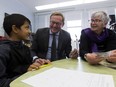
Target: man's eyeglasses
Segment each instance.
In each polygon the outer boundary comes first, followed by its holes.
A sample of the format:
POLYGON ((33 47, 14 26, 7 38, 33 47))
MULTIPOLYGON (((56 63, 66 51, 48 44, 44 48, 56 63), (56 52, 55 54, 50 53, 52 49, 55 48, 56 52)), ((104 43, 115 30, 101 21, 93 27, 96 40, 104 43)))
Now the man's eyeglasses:
POLYGON ((92 19, 88 21, 92 23, 94 23, 92 22, 97 23, 102 22, 102 20, 96 19, 95 20, 92 19))
POLYGON ((59 26, 63 23, 60 22, 50 21, 51 24, 55 24, 59 26))

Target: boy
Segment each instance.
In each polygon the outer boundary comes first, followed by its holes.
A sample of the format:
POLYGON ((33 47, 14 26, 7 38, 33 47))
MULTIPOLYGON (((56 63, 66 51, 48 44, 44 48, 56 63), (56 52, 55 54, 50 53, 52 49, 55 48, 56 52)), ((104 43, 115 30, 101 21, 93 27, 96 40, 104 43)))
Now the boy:
POLYGON ((39 66, 43 65, 44 63, 48 63, 49 61, 41 59, 38 59, 33 62, 32 63, 33 59, 32 60, 30 52, 29 48, 22 43, 24 41, 22 40, 27 40, 31 32, 30 31, 30 24, 31 24, 29 19, 24 16, 20 14, 12 14, 4 18, 3 27, 6 33, 8 34, 9 38, 10 39, 6 40, 0 41, 0 87, 9 87, 10 82, 12 81, 21 75, 28 71, 30 71, 35 70, 39 68, 39 66))

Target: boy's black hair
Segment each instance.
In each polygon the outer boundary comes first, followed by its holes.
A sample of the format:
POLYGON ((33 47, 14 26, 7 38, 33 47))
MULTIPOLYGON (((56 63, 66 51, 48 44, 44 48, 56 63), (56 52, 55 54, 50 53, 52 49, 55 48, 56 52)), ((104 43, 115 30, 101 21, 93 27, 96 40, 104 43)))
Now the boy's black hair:
POLYGON ((18 28, 20 29, 20 28, 24 23, 25 22, 27 21, 31 26, 31 23, 29 19, 23 15, 19 14, 12 14, 10 15, 9 15, 4 18, 3 27, 6 33, 10 36, 10 34, 12 30, 12 25, 14 25, 18 28))

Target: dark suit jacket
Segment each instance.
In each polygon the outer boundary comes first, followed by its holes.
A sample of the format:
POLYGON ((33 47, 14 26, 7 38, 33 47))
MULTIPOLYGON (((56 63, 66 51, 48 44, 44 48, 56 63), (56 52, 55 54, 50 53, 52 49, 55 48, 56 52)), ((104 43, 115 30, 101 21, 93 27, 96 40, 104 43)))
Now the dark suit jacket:
MULTIPOLYGON (((45 28, 41 29, 38 29, 35 35, 33 40, 31 49, 33 53, 33 57, 35 54, 40 58, 45 58, 48 50, 49 40, 49 29, 51 28, 45 28)), ((69 57, 69 54, 72 48, 71 43, 71 38, 69 33, 63 30, 61 30, 59 34, 58 47, 58 59, 62 59, 67 57, 65 56, 69 57)))

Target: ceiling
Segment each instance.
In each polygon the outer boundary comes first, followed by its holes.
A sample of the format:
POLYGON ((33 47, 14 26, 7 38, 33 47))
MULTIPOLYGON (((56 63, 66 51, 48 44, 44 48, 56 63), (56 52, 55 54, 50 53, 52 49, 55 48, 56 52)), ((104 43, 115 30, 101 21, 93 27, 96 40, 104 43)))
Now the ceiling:
POLYGON ((49 4, 62 2, 69 1, 74 1, 72 0, 17 0, 22 3, 30 9, 31 9, 32 12, 37 12, 37 9, 36 11, 35 6, 44 5, 49 4))
MULTIPOLYGON (((38 6, 43 5, 56 3, 68 1, 74 1, 72 0, 17 0, 27 7, 33 12, 37 12, 37 9, 36 11, 35 6, 38 6)), ((113 2, 111 3, 116 5, 116 0, 107 0, 109 1, 105 1, 105 5, 112 5, 108 2, 113 2)), ((85 8, 85 5, 84 6, 85 8)), ((93 6, 94 6, 94 5, 93 4, 93 6)), ((82 7, 82 6, 81 5, 81 7, 82 7)))

